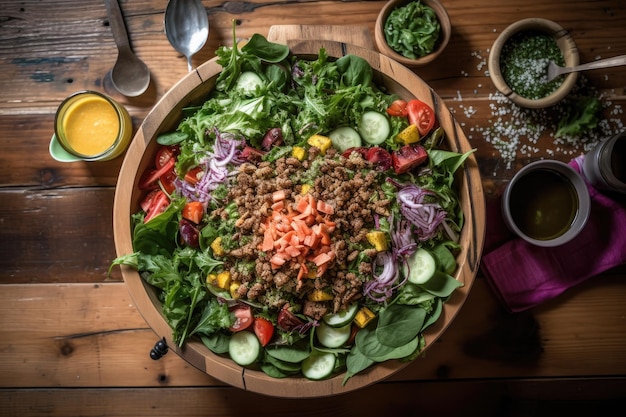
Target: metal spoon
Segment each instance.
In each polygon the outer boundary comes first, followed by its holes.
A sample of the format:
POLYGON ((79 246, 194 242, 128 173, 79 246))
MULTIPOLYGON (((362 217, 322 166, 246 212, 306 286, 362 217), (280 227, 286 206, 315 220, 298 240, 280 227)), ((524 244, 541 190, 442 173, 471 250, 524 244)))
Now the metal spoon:
POLYGON ((626 65, 626 55, 622 55, 614 57, 600 60, 572 67, 561 67, 552 61, 549 62, 548 69, 548 82, 560 75, 578 71, 603 68, 626 65))
POLYGON ((122 94, 129 97, 134 97, 139 95, 146 91, 150 83, 150 72, 145 63, 138 58, 133 52, 131 48, 121 9, 117 0, 106 0, 106 4, 111 28, 118 50, 118 58, 112 70, 111 75, 113 86, 122 94))
POLYGON ((204 46, 208 37, 209 29, 209 24, 206 11, 200 0, 170 0, 166 8, 164 20, 164 27, 166 36, 172 46, 187 58, 188 70, 192 71, 193 68, 191 60, 192 56, 204 46))

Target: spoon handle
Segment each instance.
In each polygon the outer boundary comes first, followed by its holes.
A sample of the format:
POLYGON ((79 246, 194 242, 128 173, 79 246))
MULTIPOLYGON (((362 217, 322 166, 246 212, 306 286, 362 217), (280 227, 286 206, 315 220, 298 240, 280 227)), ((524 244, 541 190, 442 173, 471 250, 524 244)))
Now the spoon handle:
POLYGON ((117 0, 105 0, 106 5, 109 17, 109 21, 115 42, 119 51, 124 50, 131 51, 130 43, 124 20, 120 6, 117 0))
POLYGON ((617 66, 626 65, 626 55, 622 55, 609 58, 603 59, 591 62, 566 69, 570 70, 568 72, 594 69, 612 67, 617 66))

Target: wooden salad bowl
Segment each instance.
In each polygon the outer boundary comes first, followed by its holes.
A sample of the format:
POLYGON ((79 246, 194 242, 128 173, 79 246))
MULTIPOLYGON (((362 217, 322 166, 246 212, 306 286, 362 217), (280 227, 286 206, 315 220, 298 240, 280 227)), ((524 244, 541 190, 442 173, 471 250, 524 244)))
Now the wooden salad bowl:
MULTIPOLYGON (((234 387, 271 396, 293 398, 324 397, 356 390, 390 377, 410 363, 392 360, 376 365, 350 379, 342 386, 343 374, 321 381, 310 381, 303 377, 273 378, 260 371, 243 368, 228 358, 216 355, 204 346, 200 340, 190 339, 180 349, 171 339, 171 329, 161 313, 162 306, 155 289, 145 282, 135 269, 122 265, 122 274, 126 285, 137 308, 159 339, 164 337, 170 349, 200 370, 234 387)), ((139 202, 143 194, 137 187, 142 173, 154 160, 157 148, 156 137, 161 133, 175 130, 182 117, 182 108, 202 103, 213 88, 221 68, 214 57, 180 80, 151 110, 136 133, 124 159, 118 179, 114 205, 114 236, 117 256, 133 253, 131 238, 131 214, 139 210, 139 202)), ((366 59, 373 67, 377 83, 406 99, 417 97, 431 105, 446 134, 447 146, 450 150, 463 153, 471 150, 468 140, 443 101, 422 79, 402 65, 370 49, 329 40, 296 40, 287 42, 293 54, 305 58, 316 59, 321 48, 325 48, 330 57, 340 57, 346 54, 354 54, 366 59)), ((465 221, 460 238, 462 249, 457 257, 458 267, 454 277, 464 285, 455 291, 445 304, 439 320, 424 332, 427 350, 450 324, 466 300, 479 266, 485 228, 485 204, 481 180, 476 160, 472 154, 458 172, 457 180, 465 221)))

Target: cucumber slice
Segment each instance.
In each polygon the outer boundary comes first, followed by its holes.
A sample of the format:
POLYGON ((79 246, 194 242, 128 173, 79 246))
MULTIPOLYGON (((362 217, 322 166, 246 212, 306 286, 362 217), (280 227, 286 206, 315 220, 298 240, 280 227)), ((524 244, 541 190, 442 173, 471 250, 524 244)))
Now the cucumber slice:
POLYGON ((351 323, 357 313, 359 308, 358 303, 354 303, 345 310, 341 311, 337 313, 330 313, 323 316, 323 321, 327 324, 332 327, 342 327, 347 325, 351 323))
POLYGON ((254 93, 257 87, 261 87, 265 84, 260 77, 256 73, 249 71, 247 71, 240 74, 239 78, 237 79, 236 88, 242 90, 246 93, 254 93))
POLYGON ((323 320, 316 329, 316 335, 320 344, 328 348, 337 348, 342 346, 349 340, 351 332, 351 322, 341 327, 332 327, 324 322, 323 320))
POLYGON ((414 284, 423 284, 427 282, 432 278, 436 271, 436 263, 435 259, 431 253, 425 249, 419 247, 416 252, 409 257, 403 267, 404 275, 408 277, 408 281, 414 284))
POLYGON ((343 126, 338 128, 334 130, 329 134, 333 147, 342 152, 352 147, 360 147, 362 144, 361 136, 359 134, 356 130, 352 128, 347 126, 343 126))
POLYGON ((330 376, 335 368, 336 358, 333 353, 314 352, 302 362, 302 372, 305 377, 312 380, 321 380, 330 376))
POLYGON ((361 117, 358 127, 359 133, 365 142, 375 145, 383 143, 389 137, 391 129, 390 124, 386 116, 375 111, 366 111, 361 117))
POLYGON ((261 350, 261 345, 255 334, 247 330, 243 330, 233 334, 230 339, 229 344, 229 353, 232 360, 236 363, 242 366, 248 366, 255 362, 259 357, 261 350))

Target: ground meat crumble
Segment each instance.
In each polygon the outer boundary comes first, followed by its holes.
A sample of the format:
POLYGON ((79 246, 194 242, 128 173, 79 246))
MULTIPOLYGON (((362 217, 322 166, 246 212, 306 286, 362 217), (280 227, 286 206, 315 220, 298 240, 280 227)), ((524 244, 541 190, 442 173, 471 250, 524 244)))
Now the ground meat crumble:
MULTIPOLYGON (((298 306, 303 314, 317 320, 327 313, 340 311, 362 297, 363 282, 371 276, 371 262, 362 262, 355 271, 349 271, 347 266, 363 254, 365 259, 372 260, 376 252, 367 241, 366 233, 373 227, 375 216, 389 216, 391 203, 386 197, 380 186, 380 176, 367 161, 355 153, 348 159, 341 157, 334 149, 330 149, 322 156, 317 148, 312 147, 303 161, 293 157, 283 157, 272 163, 264 161, 243 163, 236 177, 236 186, 231 187, 227 199, 236 203, 239 217, 235 225, 236 233, 233 239, 239 239, 240 246, 225 253, 226 267, 230 270, 233 281, 239 284, 238 296, 251 301, 261 302, 276 310, 287 304, 298 306), (271 213, 272 195, 275 191, 283 190, 286 194, 286 202, 294 203, 296 195, 303 193, 303 184, 316 200, 322 200, 333 207, 334 213, 332 217, 337 226, 331 236, 331 246, 336 258, 321 277, 297 279, 299 263, 295 261, 288 262, 277 270, 273 270, 269 261, 271 254, 259 251, 263 236, 262 222, 271 213), (307 296, 311 291, 320 289, 333 294, 333 300, 321 302, 308 301, 307 296), (254 262, 254 268, 243 270, 237 266, 238 262, 254 262)), ((224 217, 219 208, 214 214, 224 217)))

